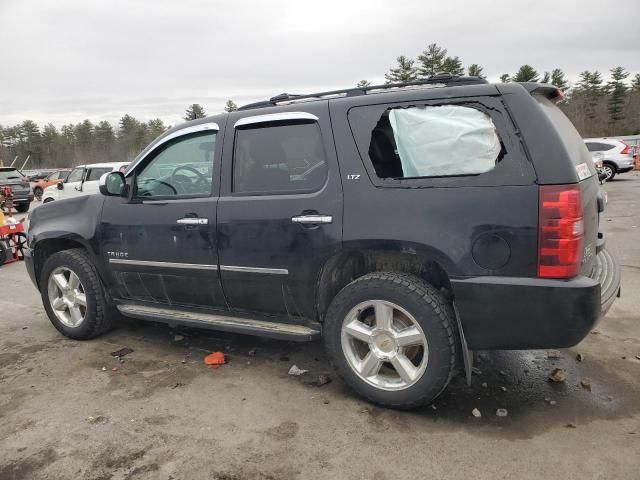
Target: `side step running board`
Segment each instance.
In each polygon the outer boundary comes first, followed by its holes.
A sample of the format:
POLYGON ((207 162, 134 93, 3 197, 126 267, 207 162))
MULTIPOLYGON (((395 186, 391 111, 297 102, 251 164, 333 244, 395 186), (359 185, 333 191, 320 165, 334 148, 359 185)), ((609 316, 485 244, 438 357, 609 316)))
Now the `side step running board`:
POLYGON ((178 310, 167 308, 133 304, 120 304, 116 307, 124 316, 166 323, 175 323, 188 324, 198 327, 209 328, 237 333, 300 341, 307 341, 312 340, 320 336, 320 331, 303 325, 299 325, 219 315, 207 313, 178 310))

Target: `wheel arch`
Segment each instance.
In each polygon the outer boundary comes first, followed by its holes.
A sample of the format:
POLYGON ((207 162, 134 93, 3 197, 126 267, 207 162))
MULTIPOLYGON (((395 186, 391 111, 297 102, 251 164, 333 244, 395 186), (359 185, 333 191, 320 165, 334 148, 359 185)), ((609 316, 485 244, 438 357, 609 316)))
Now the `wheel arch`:
POLYGON ((359 242, 351 244, 346 244, 342 250, 334 255, 326 261, 318 277, 316 289, 316 307, 319 321, 323 321, 330 303, 340 290, 356 279, 369 273, 380 271, 389 271, 412 274, 424 280, 444 293, 447 299, 453 299, 453 292, 449 278, 449 273, 452 269, 452 263, 449 259, 438 252, 433 252, 423 246, 404 242, 375 242, 363 244, 359 242))
MULTIPOLYGON (((77 235, 67 235, 63 236, 54 236, 40 239, 31 247, 34 261, 34 269, 36 281, 40 289, 40 277, 45 261, 52 255, 60 251, 74 249, 83 249, 93 259, 91 250, 83 238, 77 235)), ((96 268, 100 275, 100 269, 96 263, 96 268)))

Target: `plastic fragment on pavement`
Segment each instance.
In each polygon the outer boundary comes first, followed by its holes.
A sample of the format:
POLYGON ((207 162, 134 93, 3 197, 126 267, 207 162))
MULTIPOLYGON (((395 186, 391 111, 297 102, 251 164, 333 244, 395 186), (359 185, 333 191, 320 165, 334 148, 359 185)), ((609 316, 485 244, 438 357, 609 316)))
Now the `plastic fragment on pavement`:
POLYGON ((298 376, 308 372, 308 370, 302 369, 301 369, 294 364, 295 365, 292 365, 288 372, 289 375, 298 376))
POLYGON ((223 352, 217 352, 211 353, 204 357, 204 363, 211 368, 217 368, 221 365, 225 364, 226 362, 225 356, 223 352))

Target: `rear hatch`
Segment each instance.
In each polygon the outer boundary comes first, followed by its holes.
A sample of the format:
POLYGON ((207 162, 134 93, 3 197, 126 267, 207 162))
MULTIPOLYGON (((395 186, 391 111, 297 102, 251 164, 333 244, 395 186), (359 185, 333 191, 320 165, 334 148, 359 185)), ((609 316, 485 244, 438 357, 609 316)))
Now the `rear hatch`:
POLYGON ((16 195, 24 195, 29 193, 30 189, 29 183, 24 180, 24 178, 19 171, 14 168, 0 168, 0 187, 10 186, 15 196, 16 195))
MULTIPOLYGON (((604 202, 602 201, 597 173, 590 154, 578 132, 570 121, 555 103, 561 94, 556 88, 547 86, 542 86, 532 91, 532 95, 540 107, 545 116, 553 126, 560 138, 561 142, 564 147, 564 152, 558 152, 557 161, 570 161, 575 169, 575 175, 573 187, 579 189, 579 200, 582 211, 583 233, 581 244, 580 259, 577 273, 581 275, 590 276, 595 269, 598 242, 599 222, 599 216, 604 207, 604 202)), ((577 221, 575 225, 576 230, 581 227, 577 221)), ((541 196, 546 186, 541 186, 541 196)), ((567 184, 566 188, 571 188, 571 184, 567 184)))

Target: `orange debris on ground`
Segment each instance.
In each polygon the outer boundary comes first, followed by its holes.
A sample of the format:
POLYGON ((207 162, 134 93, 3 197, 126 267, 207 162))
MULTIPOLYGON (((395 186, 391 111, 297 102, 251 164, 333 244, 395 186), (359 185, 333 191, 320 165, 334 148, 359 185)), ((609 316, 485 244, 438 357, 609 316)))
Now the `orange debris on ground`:
POLYGON ((204 357, 204 363, 210 367, 208 368, 219 368, 220 365, 225 364, 225 357, 223 352, 214 352, 204 357))

